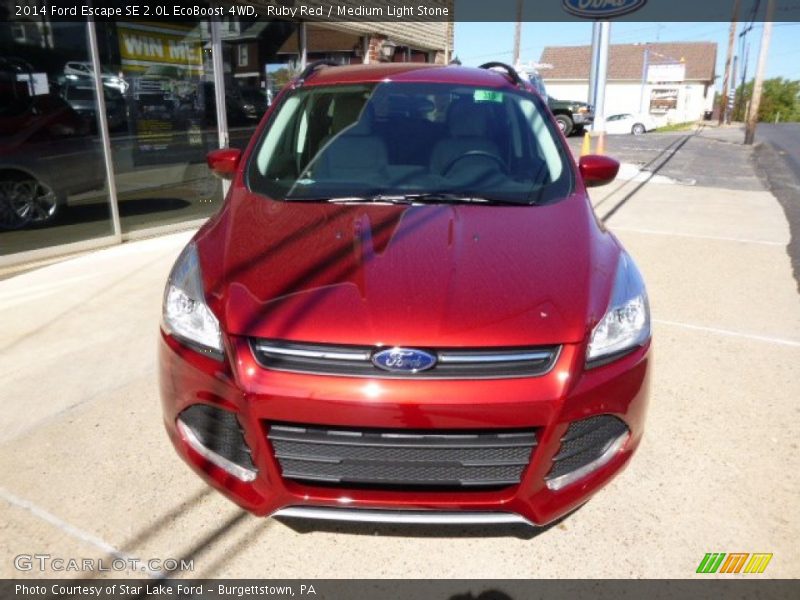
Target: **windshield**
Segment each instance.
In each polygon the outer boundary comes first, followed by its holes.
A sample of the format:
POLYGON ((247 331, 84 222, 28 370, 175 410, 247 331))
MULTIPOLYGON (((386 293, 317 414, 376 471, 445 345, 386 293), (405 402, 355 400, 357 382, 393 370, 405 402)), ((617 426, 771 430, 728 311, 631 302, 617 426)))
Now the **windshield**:
POLYGON ((252 190, 278 200, 314 200, 400 197, 479 198, 484 201, 523 204, 543 203, 567 196, 571 188, 571 177, 562 145, 557 141, 541 101, 528 93, 449 84, 389 83, 300 88, 286 97, 260 139, 249 166, 248 181, 252 190))

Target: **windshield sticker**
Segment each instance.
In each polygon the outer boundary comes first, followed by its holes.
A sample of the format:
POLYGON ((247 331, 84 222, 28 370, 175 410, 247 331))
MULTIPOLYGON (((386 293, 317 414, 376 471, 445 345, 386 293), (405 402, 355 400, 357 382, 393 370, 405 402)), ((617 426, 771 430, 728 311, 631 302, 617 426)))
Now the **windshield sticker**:
POLYGON ((303 179, 298 179, 296 183, 298 185, 311 185, 315 183, 314 179, 305 178, 303 179))
POLYGON ((490 102, 503 103, 503 93, 498 91, 484 90, 475 90, 473 96, 475 102, 490 102))

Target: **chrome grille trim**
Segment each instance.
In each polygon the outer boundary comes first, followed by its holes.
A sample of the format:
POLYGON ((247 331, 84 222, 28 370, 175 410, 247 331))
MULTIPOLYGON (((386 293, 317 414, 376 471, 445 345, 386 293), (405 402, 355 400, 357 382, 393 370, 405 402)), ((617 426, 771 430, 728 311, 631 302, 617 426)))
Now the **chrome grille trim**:
POLYGON ((262 367, 272 370, 307 374, 390 379, 500 379, 544 376, 555 366, 562 347, 557 345, 525 348, 441 348, 437 349, 419 348, 436 356, 437 362, 432 368, 415 372, 393 372, 376 367, 372 362, 372 356, 390 346, 362 346, 323 344, 254 338, 249 341, 253 355, 262 367))
POLYGON ((261 342, 257 342, 255 346, 257 350, 266 354, 277 354, 287 356, 291 356, 324 360, 342 360, 365 361, 370 360, 370 354, 367 352, 347 352, 325 351, 321 350, 317 351, 283 347, 272 344, 261 342))
POLYGON ((487 363, 510 362, 535 361, 546 360, 550 358, 551 352, 501 352, 481 354, 468 352, 445 352, 438 353, 438 359, 440 363, 487 363))
POLYGON ((433 510, 425 510, 413 511, 346 508, 317 507, 309 506, 292 506, 278 510, 270 516, 275 517, 282 517, 370 523, 445 525, 477 525, 522 524, 530 526, 536 526, 520 515, 514 513, 473 511, 469 512, 453 512, 433 510))

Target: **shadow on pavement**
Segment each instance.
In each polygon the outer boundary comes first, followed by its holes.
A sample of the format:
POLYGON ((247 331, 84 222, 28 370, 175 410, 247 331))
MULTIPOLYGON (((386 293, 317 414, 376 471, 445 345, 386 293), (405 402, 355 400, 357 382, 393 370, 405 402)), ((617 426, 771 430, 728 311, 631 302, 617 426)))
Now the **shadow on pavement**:
MULTIPOLYGON (((600 222, 605 222, 617 212, 656 175, 663 169, 681 148, 692 138, 698 135, 702 128, 677 140, 666 147, 650 161, 639 170, 646 171, 650 174, 644 180, 640 182, 600 218, 600 222), (651 169, 647 168, 666 154, 666 156, 658 165, 651 169)), ((604 198, 594 206, 595 210, 613 195, 619 192, 628 182, 604 198)))

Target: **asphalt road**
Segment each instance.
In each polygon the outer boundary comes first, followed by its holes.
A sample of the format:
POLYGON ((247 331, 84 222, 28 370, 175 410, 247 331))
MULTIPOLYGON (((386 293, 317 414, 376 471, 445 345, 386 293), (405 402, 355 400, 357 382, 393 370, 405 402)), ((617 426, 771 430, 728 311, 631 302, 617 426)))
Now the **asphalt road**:
POLYGON ((770 145, 779 152, 784 159, 798 181, 800 183, 800 123, 785 123, 783 124, 760 124, 756 131, 756 141, 765 143, 770 145))
POLYGON ((800 123, 770 124, 759 125, 756 132, 757 146, 754 153, 756 170, 764 184, 780 202, 789 224, 791 238, 787 247, 792 265, 794 277, 800 293, 800 123))

